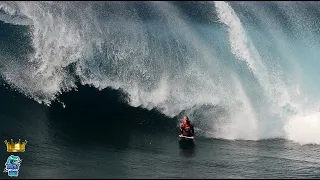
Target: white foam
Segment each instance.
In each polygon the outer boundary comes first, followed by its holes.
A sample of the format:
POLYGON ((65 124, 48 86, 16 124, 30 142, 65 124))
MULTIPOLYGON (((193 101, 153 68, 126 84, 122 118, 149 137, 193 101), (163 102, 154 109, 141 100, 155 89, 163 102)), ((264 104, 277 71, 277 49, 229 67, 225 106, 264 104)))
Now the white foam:
POLYGON ((286 138, 290 140, 292 140, 301 144, 320 144, 320 138, 319 140, 320 134, 320 120, 319 122, 320 116, 320 112, 313 112, 315 113, 308 114, 306 115, 300 114, 291 118, 287 120, 285 124, 284 129, 286 133, 286 138))
POLYGON ((259 140, 258 127, 258 120, 255 112, 251 105, 250 101, 245 93, 241 84, 237 78, 233 76, 232 80, 237 90, 236 95, 235 93, 233 97, 234 101, 233 104, 229 104, 229 109, 230 115, 227 120, 218 125, 221 126, 214 132, 214 137, 218 138, 222 138, 236 140, 242 139, 243 140, 259 140))
MULTIPOLYGON (((232 53, 240 60, 245 61, 249 68, 258 80, 260 85, 263 89, 263 94, 268 98, 268 102, 270 102, 269 108, 267 103, 263 106, 265 112, 267 108, 267 113, 276 115, 277 114, 282 113, 282 108, 289 104, 291 106, 295 104, 292 101, 292 97, 289 92, 288 85, 284 83, 281 79, 280 73, 268 73, 272 70, 267 69, 263 61, 255 47, 253 43, 248 37, 240 20, 235 12, 228 3, 221 1, 215 2, 215 6, 218 14, 219 20, 226 25, 227 25, 229 33, 229 39, 232 53)), ((266 138, 272 136, 282 134, 276 131, 269 132, 265 131, 263 136, 266 138)), ((273 123, 261 122, 262 120, 261 117, 258 121, 265 126, 273 126, 273 123)), ((281 69, 277 69, 277 71, 282 71, 281 69)), ((269 127, 264 127, 267 129, 269 127)))

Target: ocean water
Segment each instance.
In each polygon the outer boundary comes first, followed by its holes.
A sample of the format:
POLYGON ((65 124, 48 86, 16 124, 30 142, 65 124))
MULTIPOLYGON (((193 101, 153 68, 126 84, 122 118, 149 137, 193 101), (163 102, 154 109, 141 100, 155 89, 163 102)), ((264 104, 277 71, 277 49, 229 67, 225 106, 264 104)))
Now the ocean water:
MULTIPOLYGON (((4 165, 8 155, 17 154, 22 160, 18 178, 320 178, 320 111, 319 47, 320 7, 318 2, 220 2, 0 2, 0 122, 0 133, 3 140, 27 140, 26 152, 22 153, 7 153, 5 143, 0 150, 0 160, 4 165), (194 144, 180 144, 178 140, 178 125, 183 115, 188 115, 195 126, 196 138, 194 144)), ((9 178, 3 172, 0 178, 9 178)))

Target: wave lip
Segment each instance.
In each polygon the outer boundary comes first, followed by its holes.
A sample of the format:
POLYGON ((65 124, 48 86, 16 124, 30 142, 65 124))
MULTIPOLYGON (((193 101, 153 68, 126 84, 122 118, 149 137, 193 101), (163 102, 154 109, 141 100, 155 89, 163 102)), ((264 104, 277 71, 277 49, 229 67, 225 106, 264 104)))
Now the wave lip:
POLYGON ((15 4, 11 3, 1 2, 0 5, 0 21, 4 21, 3 22, 12 24, 16 25, 20 25, 29 26, 33 24, 32 20, 30 19, 26 16, 20 13, 17 6, 15 4))

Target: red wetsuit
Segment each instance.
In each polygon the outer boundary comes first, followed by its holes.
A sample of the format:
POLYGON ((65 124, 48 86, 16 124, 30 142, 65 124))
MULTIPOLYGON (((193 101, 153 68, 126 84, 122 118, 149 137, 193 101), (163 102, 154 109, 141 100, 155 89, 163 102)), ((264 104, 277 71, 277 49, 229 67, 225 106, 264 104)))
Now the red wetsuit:
POLYGON ((181 123, 180 128, 180 133, 184 136, 194 136, 194 131, 193 126, 190 122, 188 123, 181 123))

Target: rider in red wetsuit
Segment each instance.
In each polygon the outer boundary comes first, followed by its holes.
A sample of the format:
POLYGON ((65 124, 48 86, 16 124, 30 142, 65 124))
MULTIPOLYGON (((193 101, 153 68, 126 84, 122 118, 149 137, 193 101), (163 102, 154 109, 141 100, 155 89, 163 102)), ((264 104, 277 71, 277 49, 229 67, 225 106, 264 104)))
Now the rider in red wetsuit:
POLYGON ((189 116, 185 116, 184 115, 183 120, 180 126, 180 134, 184 136, 188 136, 189 137, 194 136, 194 130, 193 126, 190 121, 188 117, 189 116))

